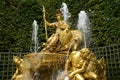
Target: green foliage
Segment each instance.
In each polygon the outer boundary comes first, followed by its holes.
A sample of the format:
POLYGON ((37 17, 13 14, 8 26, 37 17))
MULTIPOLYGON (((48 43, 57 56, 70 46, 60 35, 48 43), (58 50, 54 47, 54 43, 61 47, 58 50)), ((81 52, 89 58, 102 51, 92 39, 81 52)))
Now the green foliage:
POLYGON ((106 0, 90 0, 87 5, 88 6, 91 8, 88 8, 92 10, 88 12, 89 14, 92 25, 92 29, 93 35, 94 45, 99 46, 106 46, 111 44, 115 44, 120 42, 120 37, 119 39, 120 31, 119 33, 120 27, 120 22, 119 24, 120 17, 119 19, 120 13, 119 9, 120 7, 120 2, 117 0, 110 1, 106 0))
MULTIPOLYGON (((120 36, 120 16, 119 18, 120 14, 119 7, 120 9, 120 4, 119 0, 115 0, 111 1, 107 0, 74 0, 50 0, 0 0, 0 51, 14 51, 18 52, 29 51, 30 45, 31 47, 32 30, 32 26, 33 20, 37 20, 37 21, 39 25, 39 30, 38 34, 40 46, 45 40, 45 36, 44 23, 42 19, 42 6, 44 5, 46 9, 46 17, 49 22, 53 22, 56 21, 55 14, 56 9, 60 8, 62 3, 63 2, 64 2, 68 5, 69 11, 72 15, 70 19, 71 24, 72 23, 71 27, 76 29, 77 23, 78 14, 81 10, 85 10, 88 14, 91 24, 93 36, 92 35, 93 40, 93 44, 91 45, 98 46, 106 46, 112 44, 119 43, 120 41, 119 34, 120 36)), ((51 28, 48 28, 49 37, 53 32, 55 30, 51 28)))
POLYGON ((4 1, 4 0, 0 2, 2 2, 1 9, 2 11, 0 13, 0 33, 1 31, 0 37, 1 35, 0 40, 0 51, 19 51, 17 52, 25 51, 29 51, 29 50, 31 43, 32 27, 32 23, 35 18, 38 22, 38 23, 42 23, 39 21, 42 21, 42 11, 41 13, 40 8, 36 2, 30 3, 32 2, 28 2, 22 3, 17 0, 14 0, 14 3, 13 0, 9 1, 10 0, 6 1, 8 0, 4 1))

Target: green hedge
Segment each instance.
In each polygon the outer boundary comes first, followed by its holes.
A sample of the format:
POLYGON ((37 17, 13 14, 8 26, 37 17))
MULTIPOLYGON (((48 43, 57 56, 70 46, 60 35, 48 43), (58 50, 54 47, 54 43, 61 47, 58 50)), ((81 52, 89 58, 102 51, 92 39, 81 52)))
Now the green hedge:
MULTIPOLYGON (((33 20, 37 20, 39 27, 38 34, 40 46, 45 40, 45 35, 44 24, 42 18, 42 5, 44 5, 46 9, 46 17, 49 22, 51 22, 56 21, 55 16, 55 11, 56 9, 61 7, 62 2, 65 2, 68 6, 69 10, 72 15, 70 21, 72 24, 72 28, 75 28, 76 26, 78 15, 78 14, 81 10, 85 10, 88 14, 91 24, 92 33, 93 33, 92 37, 93 41, 91 45, 92 46, 107 46, 107 45, 120 43, 120 37, 119 39, 120 31, 120 10, 119 12, 120 5, 120 1, 118 0, 111 0, 113 1, 105 0, 83 0, 85 1, 79 0, 56 0, 58 1, 54 0, 0 0, 0 51, 6 51, 24 52, 29 51, 31 45, 32 31, 32 26, 33 20)), ((54 31, 54 29, 50 28, 48 29, 49 37, 54 31)))

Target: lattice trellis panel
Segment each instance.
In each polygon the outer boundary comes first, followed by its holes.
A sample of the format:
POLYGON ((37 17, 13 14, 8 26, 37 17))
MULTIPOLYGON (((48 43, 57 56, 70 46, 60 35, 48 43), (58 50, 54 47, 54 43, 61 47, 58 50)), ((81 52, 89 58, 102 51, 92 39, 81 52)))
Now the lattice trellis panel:
MULTIPOLYGON (((99 47, 90 49, 97 55, 98 59, 102 57, 106 58, 105 59, 106 67, 107 75, 106 73, 107 77, 107 80, 120 80, 120 44, 116 45, 113 45, 105 47, 99 47)), ((22 58, 23 55, 25 55, 25 53, 14 53, 4 52, 0 52, 0 80, 10 80, 11 76, 14 74, 16 67, 14 64, 12 59, 14 55, 18 56, 22 58)))

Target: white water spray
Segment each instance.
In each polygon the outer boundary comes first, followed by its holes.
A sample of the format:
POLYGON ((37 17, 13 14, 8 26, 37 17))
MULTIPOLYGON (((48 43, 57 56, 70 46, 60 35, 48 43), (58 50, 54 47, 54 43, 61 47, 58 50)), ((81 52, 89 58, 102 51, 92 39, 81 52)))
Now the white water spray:
POLYGON ((32 26, 33 27, 32 40, 31 52, 37 53, 36 52, 38 51, 38 44, 39 46, 37 34, 38 32, 38 25, 36 20, 34 20, 32 26))
POLYGON ((64 21, 67 22, 68 22, 68 20, 71 16, 70 12, 69 11, 66 3, 62 3, 61 8, 60 9, 63 15, 64 21))
POLYGON ((91 40, 89 40, 91 35, 90 30, 90 22, 86 12, 84 11, 80 11, 79 15, 77 16, 79 16, 78 21, 77 27, 79 31, 80 30, 82 32, 84 40, 84 47, 87 47, 89 44, 88 40, 89 41, 91 40))
POLYGON ((63 71, 61 71, 59 70, 57 78, 57 80, 69 80, 68 73, 69 72, 63 71))

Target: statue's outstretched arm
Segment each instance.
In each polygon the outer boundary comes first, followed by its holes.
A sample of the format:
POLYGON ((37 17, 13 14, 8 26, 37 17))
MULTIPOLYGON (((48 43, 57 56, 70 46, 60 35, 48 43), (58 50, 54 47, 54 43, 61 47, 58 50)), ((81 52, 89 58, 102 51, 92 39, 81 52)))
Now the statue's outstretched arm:
POLYGON ((55 29, 56 25, 55 23, 50 23, 46 21, 46 25, 50 27, 54 27, 55 29))

